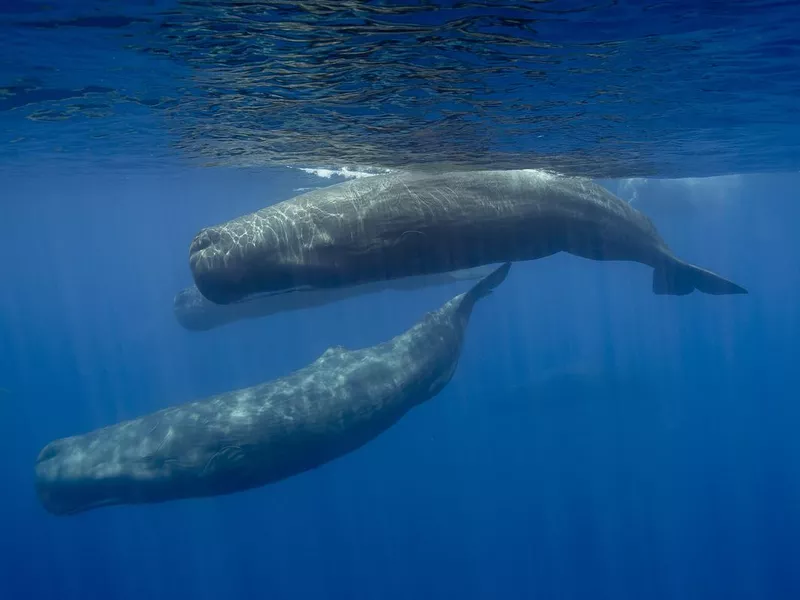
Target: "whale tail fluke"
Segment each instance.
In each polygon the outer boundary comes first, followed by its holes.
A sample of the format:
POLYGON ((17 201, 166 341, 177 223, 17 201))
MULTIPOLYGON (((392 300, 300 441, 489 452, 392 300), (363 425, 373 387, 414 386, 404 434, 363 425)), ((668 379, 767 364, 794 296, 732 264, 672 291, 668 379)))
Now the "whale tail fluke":
POLYGON ((660 295, 686 295, 696 290, 706 294, 717 295, 744 294, 749 293, 746 289, 724 278, 709 270, 676 259, 669 263, 655 268, 653 275, 653 293, 660 295))

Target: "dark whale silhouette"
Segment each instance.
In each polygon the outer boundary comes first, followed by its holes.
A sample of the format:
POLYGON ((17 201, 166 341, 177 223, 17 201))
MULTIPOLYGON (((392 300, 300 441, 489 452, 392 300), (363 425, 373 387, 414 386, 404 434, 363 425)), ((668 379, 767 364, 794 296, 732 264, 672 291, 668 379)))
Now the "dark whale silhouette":
POLYGON ((509 261, 526 261, 564 252, 595 260, 636 261, 654 268, 652 290, 657 294, 687 295, 696 289, 707 294, 741 294, 747 290, 712 272, 676 258, 647 217, 591 180, 528 170, 412 174, 406 173, 373 176, 319 189, 216 226, 202 229, 190 245, 190 264, 196 286, 205 297, 217 304, 233 303, 252 294, 286 292, 303 289, 345 287, 370 282, 444 272, 509 261))
POLYGON ((505 264, 477 283, 470 291, 460 294, 402 334, 385 343, 352 352, 335 346, 307 367, 270 382, 170 408, 81 435, 57 440, 42 448, 35 467, 37 493, 46 510, 57 515, 73 514, 108 505, 163 502, 176 499, 226 494, 265 485, 317 467, 361 447, 397 422, 412 408, 437 395, 451 379, 457 367, 466 330, 475 303, 506 279, 511 264, 505 264))
POLYGON ((187 287, 176 294, 173 303, 173 310, 178 324, 191 331, 205 331, 237 321, 264 317, 283 312, 313 308, 337 302, 358 296, 372 294, 384 291, 412 291, 467 280, 476 280, 487 275, 492 271, 492 266, 486 266, 440 274, 416 276, 393 280, 372 282, 349 287, 309 289, 290 294, 263 294, 247 298, 239 302, 223 305, 212 303, 203 296, 195 286, 187 287))

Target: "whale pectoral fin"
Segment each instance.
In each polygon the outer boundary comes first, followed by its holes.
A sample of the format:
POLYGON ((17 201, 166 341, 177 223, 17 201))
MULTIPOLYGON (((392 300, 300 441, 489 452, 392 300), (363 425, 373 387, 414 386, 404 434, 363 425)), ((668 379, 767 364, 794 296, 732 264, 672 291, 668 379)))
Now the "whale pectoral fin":
POLYGON ((652 291, 657 295, 686 295, 696 290, 707 294, 716 295, 745 294, 749 293, 746 289, 706 269, 681 261, 675 260, 674 262, 658 267, 654 270, 652 291))
POLYGON ((499 267, 492 271, 492 273, 485 277, 474 286, 468 293, 476 299, 488 296, 497 287, 506 279, 511 267, 512 262, 506 262, 499 267))
POLYGON ((507 262, 496 269, 490 274, 479 281, 467 292, 462 295, 460 304, 458 310, 461 315, 468 318, 471 313, 472 309, 477 301, 491 294, 493 290, 505 280, 511 267, 512 262, 507 262))

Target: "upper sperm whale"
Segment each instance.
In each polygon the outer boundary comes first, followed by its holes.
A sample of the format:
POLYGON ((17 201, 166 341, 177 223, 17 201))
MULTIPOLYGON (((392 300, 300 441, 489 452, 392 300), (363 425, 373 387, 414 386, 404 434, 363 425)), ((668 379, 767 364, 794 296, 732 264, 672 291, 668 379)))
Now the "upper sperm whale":
POLYGON ((312 191, 199 232, 190 245, 190 265, 196 286, 207 299, 218 304, 231 304, 254 294, 290 292, 295 290, 345 287, 412 276, 440 273, 509 261, 527 261, 565 252, 592 260, 637 261, 653 268, 652 290, 657 294, 684 295, 696 290, 709 294, 747 294, 744 288, 712 272, 676 257, 648 217, 589 179, 555 175, 537 170, 491 170, 432 174, 396 173, 359 179, 312 191))

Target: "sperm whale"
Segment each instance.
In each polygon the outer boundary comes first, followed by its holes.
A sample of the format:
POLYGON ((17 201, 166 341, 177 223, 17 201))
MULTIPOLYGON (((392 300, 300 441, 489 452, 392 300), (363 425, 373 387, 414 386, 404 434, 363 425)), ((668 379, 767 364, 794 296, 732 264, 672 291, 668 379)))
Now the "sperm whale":
POLYGON ((695 290, 709 294, 747 294, 744 288, 708 270, 683 261, 672 252, 649 218, 589 179, 556 175, 534 170, 497 170, 432 174, 394 173, 359 179, 315 190, 199 232, 190 245, 189 261, 196 286, 207 299, 218 304, 232 303, 253 294, 342 287, 506 262, 538 259, 562 252, 599 261, 634 261, 653 267, 652 291, 657 294, 686 295, 695 290))
POLYGON ((436 396, 454 376, 474 304, 503 282, 511 268, 508 262, 397 337, 375 346, 351 351, 332 346, 313 363, 286 376, 259 385, 160 410, 152 414, 49 443, 41 451, 34 466, 37 495, 46 510, 55 515, 71 515, 110 505, 151 503, 233 493, 269 484, 320 466, 363 446, 396 423, 412 408, 436 396))

